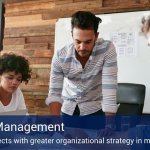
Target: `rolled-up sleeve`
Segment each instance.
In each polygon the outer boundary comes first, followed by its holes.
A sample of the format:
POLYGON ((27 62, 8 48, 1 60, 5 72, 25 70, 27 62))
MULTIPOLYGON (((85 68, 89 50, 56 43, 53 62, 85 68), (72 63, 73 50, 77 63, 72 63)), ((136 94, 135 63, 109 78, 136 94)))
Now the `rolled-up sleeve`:
POLYGON ((103 65, 102 78, 102 94, 103 98, 102 103, 102 110, 105 112, 116 113, 118 107, 117 106, 116 98, 117 88, 117 75, 118 71, 117 62, 117 56, 115 48, 113 44, 114 43, 110 43, 108 47, 108 49, 105 55, 104 66, 103 65))
POLYGON ((46 101, 47 106, 48 105, 53 102, 57 102, 62 103, 62 99, 61 99, 63 84, 64 77, 60 61, 59 56, 57 51, 53 57, 51 65, 51 71, 50 76, 49 89, 48 98, 47 96, 45 103, 46 101))

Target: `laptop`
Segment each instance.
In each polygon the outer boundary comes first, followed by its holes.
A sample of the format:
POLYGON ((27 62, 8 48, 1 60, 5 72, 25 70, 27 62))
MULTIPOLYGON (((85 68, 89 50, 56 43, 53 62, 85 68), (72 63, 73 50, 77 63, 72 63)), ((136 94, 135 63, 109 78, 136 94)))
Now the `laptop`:
POLYGON ((27 113, 27 109, 21 109, 17 110, 4 112, 0 112, 0 116, 6 116, 6 115, 10 116, 17 115, 21 116, 22 115, 26 115, 27 113))

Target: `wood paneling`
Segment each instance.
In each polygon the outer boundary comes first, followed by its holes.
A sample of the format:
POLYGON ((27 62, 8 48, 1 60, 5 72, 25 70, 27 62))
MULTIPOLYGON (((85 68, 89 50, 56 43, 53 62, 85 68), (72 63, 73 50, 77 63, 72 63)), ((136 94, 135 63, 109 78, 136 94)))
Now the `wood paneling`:
POLYGON ((132 7, 132 5, 141 4, 149 4, 149 0, 122 0, 124 1, 120 0, 113 0, 115 1, 111 0, 103 0, 103 7, 111 7, 109 6, 113 7, 118 6, 123 6, 127 8, 128 6, 132 7))
POLYGON ((44 85, 45 86, 41 85, 37 85, 39 86, 35 85, 37 86, 33 85, 32 83, 32 85, 28 83, 29 84, 25 85, 22 83, 20 87, 21 87, 21 88, 24 92, 28 92, 32 91, 34 93, 35 92, 39 92, 47 94, 48 92, 48 86, 44 85))
POLYGON ((51 62, 52 57, 50 58, 36 57, 32 57, 32 59, 29 59, 30 63, 33 64, 50 64, 51 62))
POLYGON ((33 50, 34 49, 35 50, 48 49, 48 43, 29 43, 24 45, 24 49, 33 50))
POLYGON ((32 56, 34 54, 34 50, 27 51, 25 50, 20 49, 22 50, 16 50, 16 48, 13 49, 6 50, 4 49, 1 53, 1 54, 6 53, 12 53, 13 52, 15 54, 24 56, 28 58, 32 56))
POLYGON ((42 17, 44 20, 55 19, 62 17, 70 17, 75 11, 82 10, 87 10, 91 11, 93 8, 93 10, 96 9, 100 9, 102 7, 100 2, 99 4, 97 1, 87 1, 89 2, 84 2, 70 3, 66 5, 66 4, 59 5, 51 9, 44 13, 43 13, 42 17))
POLYGON ((7 17, 5 20, 5 28, 9 28, 20 27, 29 27, 34 26, 32 27, 37 26, 51 25, 55 24, 56 20, 56 19, 47 20, 43 20, 42 18, 42 14, 36 14, 34 15, 26 15, 19 17, 21 16, 7 17))
POLYGON ((3 43, 5 45, 21 45, 25 44, 25 38, 4 38, 3 43))
POLYGON ((22 2, 20 3, 26 2, 30 1, 28 2, 34 1, 38 1, 36 0, 5 0, 6 5, 8 2, 10 4, 15 3, 19 3, 22 2))
POLYGON ((73 3, 73 0, 55 0, 55 5, 60 5, 64 4, 73 3))
POLYGON ((39 42, 44 43, 48 43, 52 42, 50 43, 54 42, 54 36, 34 36, 32 37, 26 37, 26 43, 41 43, 39 42))
POLYGON ((37 57, 50 58, 54 55, 53 54, 51 50, 35 50, 33 56, 33 57, 37 57))
POLYGON ((9 28, 5 28, 4 32, 4 36, 5 38, 10 37, 19 37, 34 36, 39 36, 50 35, 54 35, 55 29, 54 25, 49 25, 45 26, 41 26, 27 27, 9 28))
POLYGON ((27 9, 29 10, 33 10, 31 11, 36 10, 37 10, 41 9, 39 10, 43 9, 42 10, 46 9, 50 9, 55 7, 55 3, 53 1, 45 0, 39 0, 35 1, 24 2, 16 3, 12 3, 10 4, 6 3, 6 14, 9 13, 17 12, 26 11, 27 9))

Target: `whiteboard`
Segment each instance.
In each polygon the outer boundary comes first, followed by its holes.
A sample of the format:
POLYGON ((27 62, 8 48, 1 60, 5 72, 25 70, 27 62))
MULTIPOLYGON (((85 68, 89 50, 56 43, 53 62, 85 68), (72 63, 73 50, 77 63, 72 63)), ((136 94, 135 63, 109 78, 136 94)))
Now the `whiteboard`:
MULTIPOLYGON (((122 82, 135 83, 144 84, 146 87, 146 94, 144 106, 143 113, 150 113, 150 48, 147 43, 147 40, 141 32, 141 18, 150 14, 150 11, 138 11, 136 12, 116 13, 110 14, 106 14, 96 15, 102 19, 102 23, 99 26, 98 33, 99 31, 99 37, 108 40, 114 40, 113 36, 112 35, 123 33, 128 34, 134 34, 133 38, 134 42, 132 43, 131 44, 133 52, 131 50, 128 54, 126 50, 125 53, 121 53, 121 45, 119 46, 118 47, 116 42, 115 45, 119 50, 117 50, 118 68, 118 82, 122 82)), ((71 18, 61 18, 56 22, 55 29, 55 51, 72 42, 70 19, 71 18)), ((130 43, 129 42, 126 46, 130 45, 130 43)), ((119 38, 116 40, 119 41, 119 38)))

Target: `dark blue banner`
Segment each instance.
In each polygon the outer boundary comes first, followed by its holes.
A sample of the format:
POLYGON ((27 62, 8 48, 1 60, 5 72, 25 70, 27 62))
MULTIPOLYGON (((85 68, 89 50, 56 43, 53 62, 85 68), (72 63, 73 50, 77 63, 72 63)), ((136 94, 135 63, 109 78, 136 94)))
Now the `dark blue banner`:
POLYGON ((101 150, 99 149, 106 150, 110 149, 113 150, 129 150, 127 149, 136 150, 150 150, 150 115, 145 115, 143 116, 126 116, 104 117, 95 116, 85 117, 78 117, 80 116, 72 117, 68 117, 44 116, 0 116, 0 149, 5 149, 3 150, 12 149, 16 150, 22 149, 26 149, 53 150, 73 150, 77 149, 82 150, 101 150))

